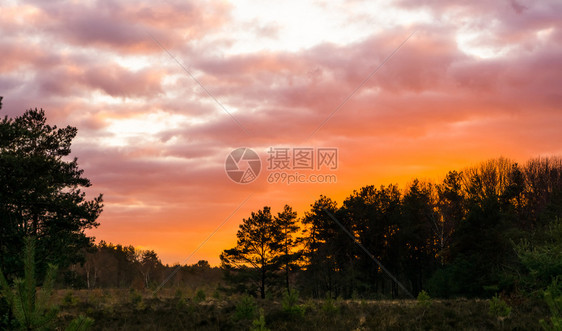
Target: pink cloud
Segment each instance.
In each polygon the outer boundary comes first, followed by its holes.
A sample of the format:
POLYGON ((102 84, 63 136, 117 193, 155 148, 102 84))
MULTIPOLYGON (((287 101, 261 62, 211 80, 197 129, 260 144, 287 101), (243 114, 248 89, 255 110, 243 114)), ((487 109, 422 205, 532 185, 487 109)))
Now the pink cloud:
MULTIPOLYGON (((2 115, 15 116, 32 107, 44 107, 50 123, 77 125, 80 136, 72 151, 94 185, 88 193, 105 193, 106 205, 100 229, 93 232, 100 239, 154 246, 170 253, 175 245, 186 251, 193 249, 248 195, 255 194, 225 229, 204 258, 214 259, 236 231, 236 223, 250 211, 271 203, 276 209, 289 202, 301 213, 321 193, 340 199, 361 185, 402 182, 416 176, 438 176, 444 171, 500 155, 510 156, 522 161, 538 154, 562 152, 559 146, 560 137, 562 31, 559 17, 562 10, 556 1, 539 3, 475 1, 470 2, 428 1, 402 1, 398 9, 416 11, 425 6, 436 19, 423 25, 394 28, 349 44, 322 43, 297 51, 266 51, 229 55, 227 50, 238 38, 221 30, 235 19, 229 4, 170 1, 160 4, 144 2, 95 2, 96 6, 70 3, 41 2, 0 12, 0 31, 8 37, 0 42, 4 54, 0 66, 0 87, 4 97, 2 115), (255 148, 263 156, 267 147, 275 145, 290 146, 339 146, 342 160, 337 185, 312 185, 279 186, 267 184, 263 176, 249 186, 236 185, 227 178, 222 164, 229 150, 244 146, 255 148), (154 113, 184 116, 185 121, 132 139, 126 148, 101 144, 122 134, 108 129, 114 121, 143 118, 154 113), (487 60, 463 53, 456 36, 465 31, 481 33, 476 45, 507 51, 487 60), (308 141, 308 137, 415 28, 418 32, 308 141), (240 127, 146 32, 163 44, 244 127, 240 127), (125 66, 130 55, 148 59, 150 65, 136 70, 125 66), (180 231, 190 238, 189 245, 177 238, 180 231)), ((283 26, 254 26, 256 38, 275 38, 283 26)))

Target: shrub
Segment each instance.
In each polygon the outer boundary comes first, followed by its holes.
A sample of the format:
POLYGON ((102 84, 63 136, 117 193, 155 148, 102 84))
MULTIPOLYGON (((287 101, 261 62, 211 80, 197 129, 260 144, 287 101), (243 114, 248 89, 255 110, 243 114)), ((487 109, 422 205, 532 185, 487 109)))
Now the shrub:
POLYGON ((282 305, 283 311, 289 315, 299 317, 303 317, 305 312, 305 308, 298 305, 299 295, 298 290, 293 290, 289 292, 285 292, 283 296, 282 305))
POLYGON ((322 305, 322 310, 327 314, 332 314, 338 311, 338 309, 334 302, 334 301, 331 296, 328 295, 324 301, 322 305))
POLYGON ((257 307, 256 302, 254 298, 248 295, 243 295, 240 300, 236 306, 235 318, 238 320, 250 320, 256 317, 257 307))
POLYGON ((251 331, 268 331, 270 330, 266 327, 266 323, 264 315, 263 309, 260 309, 260 311, 259 318, 254 320, 252 323, 252 326, 251 331))
POLYGON ((74 297, 71 291, 67 291, 64 297, 62 302, 64 306, 74 306, 76 305, 78 301, 75 296, 74 297))
POLYGON ((204 291, 205 290, 199 289, 196 293, 194 298, 194 302, 198 303, 202 302, 206 300, 206 295, 204 291))
POLYGON ((90 329, 94 321, 92 318, 87 317, 83 315, 80 315, 80 316, 72 320, 68 326, 65 330, 66 331, 79 331, 86 330, 90 329))
MULTIPOLYGON (((37 282, 35 272, 35 242, 33 237, 25 237, 24 256, 24 279, 15 279, 12 286, 9 285, 4 275, 0 269, 0 291, 2 295, 6 300, 16 321, 21 329, 28 330, 43 330, 52 328, 58 313, 58 308, 52 304, 52 300, 53 288, 57 271, 57 267, 49 264, 42 288, 37 288, 37 282)), ((66 330, 78 331, 87 330, 93 322, 93 319, 82 316, 70 322, 66 330)))
POLYGON ((424 290, 423 290, 418 294, 417 299, 417 305, 424 308, 429 308, 429 307, 431 304, 431 298, 428 293, 424 290))
POLYGON ((509 305, 496 294, 490 301, 489 314, 489 315, 497 317, 499 319, 504 319, 510 316, 512 309, 509 305))
POLYGON ((144 307, 143 299, 141 293, 140 293, 136 290, 133 288, 131 288, 130 291, 130 301, 132 305, 135 309, 143 309, 144 307))
POLYGON ((557 331, 562 330, 562 284, 559 283, 559 277, 553 279, 552 283, 548 286, 543 295, 551 313, 550 323, 544 320, 540 320, 540 325, 546 330, 555 330, 557 331))

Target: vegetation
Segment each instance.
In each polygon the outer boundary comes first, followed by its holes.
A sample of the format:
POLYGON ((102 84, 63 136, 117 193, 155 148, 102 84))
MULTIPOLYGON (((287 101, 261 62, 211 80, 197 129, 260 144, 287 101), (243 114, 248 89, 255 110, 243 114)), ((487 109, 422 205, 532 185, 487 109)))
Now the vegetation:
MULTIPOLYGON (((341 296, 348 299, 359 293, 363 298, 406 297, 411 293, 416 296, 424 289, 434 297, 490 297, 495 293, 529 293, 543 290, 553 278, 562 274, 562 228, 558 219, 562 214, 562 160, 557 158, 534 159, 523 167, 502 157, 460 172, 452 171, 438 184, 414 180, 402 191, 395 185, 376 187, 367 186, 355 191, 339 205, 329 197, 321 196, 298 222, 292 223, 289 252, 275 249, 285 242, 279 222, 272 218, 270 208, 266 207, 254 213, 240 225, 237 247, 223 252, 221 258, 233 291, 253 293, 265 298, 265 292, 279 293, 284 284, 278 280, 288 274, 302 294, 316 298, 341 296), (292 263, 287 269, 280 261, 283 255, 292 263)), ((284 213, 293 210, 286 206, 284 213)))
MULTIPOLYGON (((35 259, 35 239, 32 237, 27 237, 25 241, 24 264, 24 279, 15 278, 13 286, 9 285, 2 271, 0 270, 0 291, 10 307, 15 321, 10 321, 7 326, 11 326, 23 330, 44 330, 52 327, 58 312, 58 308, 52 304, 51 300, 57 269, 54 265, 50 265, 46 277, 40 290, 36 290, 35 259)), ((93 323, 92 319, 81 315, 73 320, 66 329, 74 331, 83 330, 87 330, 93 323)))
POLYGON ((221 252, 221 268, 211 266, 204 260, 192 265, 163 265, 155 251, 101 242, 95 245, 83 230, 97 226, 97 219, 102 210, 102 196, 87 201, 82 188, 90 186, 76 160, 68 161, 71 141, 76 135, 76 128, 48 126, 43 110, 29 110, 19 117, 0 120, 0 271, 0 329, 84 329, 91 326, 101 330, 124 329, 254 329, 258 330, 361 329, 539 329, 560 329, 562 304, 562 158, 536 158, 523 165, 501 158, 459 171, 450 171, 441 182, 435 183, 414 179, 403 189, 393 184, 377 187, 370 185, 354 191, 340 204, 322 194, 301 217, 288 205, 275 215, 267 205, 241 221, 236 246, 221 252), (54 265, 58 265, 63 272, 58 279, 54 265))
POLYGON ((47 125, 44 110, 27 110, 23 115, 12 119, 7 117, 0 120, 0 265, 7 278, 22 277, 23 259, 20 253, 24 251, 24 237, 33 236, 36 240, 37 272, 42 276, 46 274, 49 264, 58 265, 61 269, 81 261, 83 249, 90 246, 92 238, 85 235, 84 230, 98 226, 96 221, 102 210, 102 195, 87 201, 82 189, 91 185, 89 180, 83 176, 83 171, 78 166, 76 158, 68 162, 71 143, 77 132, 76 128, 68 126, 64 128, 47 125))
POLYGON ((497 295, 495 295, 490 301, 490 303, 489 314, 496 317, 500 319, 504 319, 510 316, 511 314, 512 308, 503 300, 497 295))
POLYGON ((271 330, 405 330, 444 330, 459 329, 480 330, 484 329, 523 330, 540 330, 539 319, 550 322, 550 314, 548 306, 540 301, 529 301, 514 305, 510 318, 500 321, 497 317, 489 315, 489 301, 460 299, 434 300, 429 308, 420 307, 416 300, 366 300, 362 301, 325 299, 308 299, 304 305, 307 313, 298 318, 288 318, 280 302, 259 299, 254 299, 254 313, 244 318, 238 318, 239 299, 234 295, 225 300, 198 303, 189 302, 179 307, 172 294, 152 298, 150 292, 141 292, 145 306, 140 309, 130 305, 128 297, 121 294, 122 290, 110 290, 111 302, 105 301, 101 296, 94 299, 88 297, 87 293, 98 290, 74 290, 79 303, 74 307, 64 308, 53 327, 62 328, 69 324, 69 320, 84 313, 95 320, 92 329, 99 330, 246 330, 257 327, 256 322, 271 330), (325 301, 329 301, 332 308, 325 311, 325 301))
POLYGON ((542 319, 540 321, 541 326, 546 330, 562 330, 562 284, 559 283, 559 278, 555 278, 552 283, 544 292, 545 301, 546 301, 549 307, 551 314, 548 322, 542 319))

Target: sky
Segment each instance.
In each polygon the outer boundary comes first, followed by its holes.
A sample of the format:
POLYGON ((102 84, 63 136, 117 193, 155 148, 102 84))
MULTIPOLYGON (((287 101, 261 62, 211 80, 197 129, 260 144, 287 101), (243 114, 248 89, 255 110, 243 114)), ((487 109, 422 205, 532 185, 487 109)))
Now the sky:
MULTIPOLYGON (((221 250, 235 246, 237 227, 251 212, 270 205, 275 214, 289 203, 301 216, 322 193, 340 202, 361 186, 396 183, 403 186, 413 179, 439 180, 450 170, 463 168, 501 155, 522 163, 534 157, 562 154, 562 1, 485 0, 459 1, 440 0, 256 1, 117 0, 59 1, 2 1, 0 5, 0 95, 5 96, 0 116, 19 116, 28 108, 44 108, 50 124, 76 126, 79 130, 71 152, 94 185, 86 190, 90 198, 103 192, 105 205, 98 228, 87 233, 101 240, 155 250, 165 263, 195 263, 202 258, 218 265, 221 250), (230 179, 224 165, 230 152, 239 148, 253 149, 262 163, 256 179, 243 185, 230 179), (269 161, 280 161, 280 151, 288 151, 292 162, 297 148, 312 148, 314 169, 273 169, 269 161), (303 175, 334 175, 337 182, 325 183, 273 181, 297 173, 303 175), (319 167, 318 152, 324 148, 337 149, 337 168, 319 167)), ((250 163, 244 158, 233 161, 243 171, 250 163)))

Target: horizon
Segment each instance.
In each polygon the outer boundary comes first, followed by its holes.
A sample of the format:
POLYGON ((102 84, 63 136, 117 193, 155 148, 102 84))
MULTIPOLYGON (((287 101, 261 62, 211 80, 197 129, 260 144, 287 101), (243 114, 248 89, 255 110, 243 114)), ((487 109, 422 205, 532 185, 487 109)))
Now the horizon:
MULTIPOLYGON (((459 170, 502 156, 524 165, 529 158, 562 155, 562 113, 561 76, 556 73, 562 53, 562 4, 551 1, 523 5, 514 0, 491 3, 450 4, 442 1, 425 2, 405 1, 284 3, 216 2, 168 2, 156 5, 146 1, 63 3, 8 1, 0 13, 0 31, 4 32, 0 84, 4 99, 0 116, 17 116, 31 108, 44 108, 49 124, 77 127, 78 133, 71 150, 93 185, 86 190, 89 198, 104 193, 104 209, 97 229, 87 232, 99 241, 154 250, 165 264, 193 264, 202 259, 216 267, 221 250, 234 246, 239 223, 252 212, 267 205, 276 213, 287 203, 301 216, 322 193, 338 202, 365 185, 404 185, 416 178, 438 181, 450 170, 459 170), (336 169, 302 170, 306 174, 336 175, 337 183, 268 183, 268 149, 273 148, 338 148, 336 169), (224 167, 229 153, 240 147, 253 149, 261 158, 261 172, 256 180, 243 185, 232 181, 224 167), (185 261, 203 243, 200 250, 185 261)), ((289 175, 299 171, 287 169, 289 175)))

